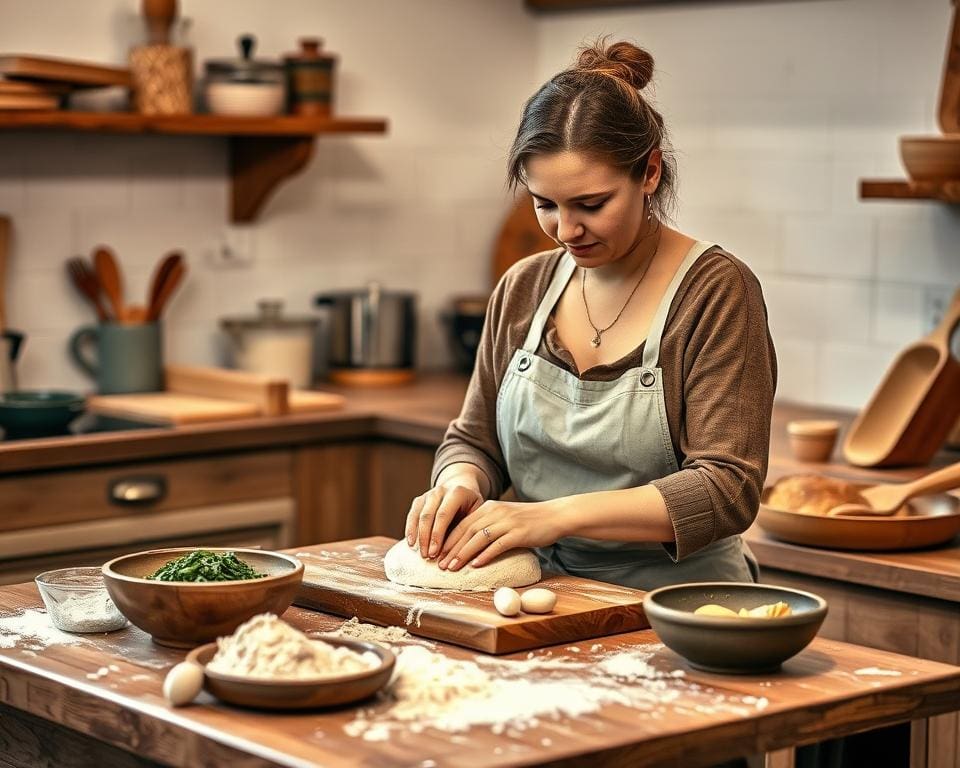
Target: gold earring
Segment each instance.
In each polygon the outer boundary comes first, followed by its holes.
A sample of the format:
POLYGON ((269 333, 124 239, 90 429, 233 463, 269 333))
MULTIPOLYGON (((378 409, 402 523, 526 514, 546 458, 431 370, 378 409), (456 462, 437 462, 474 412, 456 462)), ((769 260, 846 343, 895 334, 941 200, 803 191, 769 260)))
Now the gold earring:
POLYGON ((646 218, 649 224, 652 220, 652 196, 648 196, 646 199, 648 210, 646 218))

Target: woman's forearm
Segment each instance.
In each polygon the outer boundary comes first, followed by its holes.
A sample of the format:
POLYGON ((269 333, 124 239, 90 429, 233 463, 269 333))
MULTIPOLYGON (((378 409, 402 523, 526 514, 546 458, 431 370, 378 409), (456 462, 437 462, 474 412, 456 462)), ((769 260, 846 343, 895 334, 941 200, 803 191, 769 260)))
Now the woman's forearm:
POLYGON ((464 462, 447 465, 437 476, 436 485, 451 483, 461 484, 474 489, 485 499, 489 498, 490 483, 485 473, 480 468, 473 464, 464 462))
POLYGON ((658 489, 650 484, 639 487, 621 490, 595 492, 559 498, 546 503, 553 507, 564 536, 577 536, 602 540, 660 542, 675 540, 674 527, 668 514, 664 500, 658 489))

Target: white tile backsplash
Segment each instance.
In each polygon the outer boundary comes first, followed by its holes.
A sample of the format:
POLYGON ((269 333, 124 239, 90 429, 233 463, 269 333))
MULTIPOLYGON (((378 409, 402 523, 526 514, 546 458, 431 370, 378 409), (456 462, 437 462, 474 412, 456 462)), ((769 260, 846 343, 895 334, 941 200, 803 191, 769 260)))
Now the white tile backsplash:
MULTIPOLYGON (((449 360, 439 315, 451 295, 489 291, 491 247, 509 203, 504 186, 504 162, 523 101, 547 78, 569 63, 579 42, 606 33, 636 41, 653 52, 658 70, 650 94, 665 113, 679 165, 679 227, 695 236, 719 242, 754 269, 762 280, 780 365, 779 398, 857 408, 866 401, 896 351, 926 332, 931 292, 950 292, 960 281, 960 208, 927 202, 861 201, 859 179, 902 176, 897 137, 937 131, 935 112, 950 12, 946 0, 829 0, 783 3, 667 4, 556 14, 530 14, 519 0, 405 0, 404 4, 359 0, 343 5, 294 0, 272 5, 256 0, 231 1, 229 26, 221 23, 222 2, 189 8, 196 61, 232 53, 236 28, 258 29, 262 56, 285 54, 306 31, 319 30, 339 57, 337 107, 341 114, 384 115, 391 123, 387 135, 319 137, 309 167, 277 188, 255 223, 235 228, 228 223, 230 191, 227 143, 221 138, 0 133, 0 210, 15 217, 8 290, 10 322, 31 334, 19 373, 27 386, 78 386, 87 382, 65 358, 66 339, 93 314, 67 283, 62 262, 103 242, 116 249, 132 294, 144 294, 155 261, 171 248, 183 248, 189 264, 189 278, 171 304, 165 330, 168 359, 208 363, 224 359, 218 320, 225 315, 252 314, 258 297, 282 295, 290 312, 309 312, 316 292, 361 286, 371 279, 420 294, 420 363, 439 366, 449 360), (243 244, 245 265, 219 268, 210 256, 224 239, 243 244), (416 48, 397 28, 430 30, 416 48)), ((90 0, 82 6, 35 0, 28 14, 19 0, 0 0, 0 48, 121 63, 140 29, 128 0, 90 0)))

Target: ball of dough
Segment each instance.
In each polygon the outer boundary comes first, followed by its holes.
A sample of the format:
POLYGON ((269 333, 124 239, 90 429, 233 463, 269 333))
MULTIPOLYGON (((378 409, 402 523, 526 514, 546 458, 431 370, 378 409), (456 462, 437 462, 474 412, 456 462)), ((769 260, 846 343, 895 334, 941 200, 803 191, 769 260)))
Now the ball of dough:
POLYGON ((163 685, 163 694, 170 704, 174 706, 183 706, 193 701, 203 687, 204 671, 200 665, 192 662, 183 662, 174 666, 166 675, 163 685))
POLYGON ((705 604, 694 610, 694 615, 701 615, 727 617, 737 617, 738 613, 731 609, 715 604, 705 604))
POLYGON ((542 588, 535 588, 524 592, 521 596, 521 605, 524 612, 538 614, 543 614, 548 613, 553 610, 557 601, 557 597, 555 593, 548 589, 542 588))
POLYGON ((522 604, 520 595, 513 589, 509 587, 500 587, 495 592, 493 598, 493 602, 496 609, 501 615, 510 617, 515 616, 520 613, 522 604))
POLYGON ((384 556, 384 572, 390 581, 408 586, 466 591, 489 591, 503 586, 514 587, 526 586, 538 582, 542 576, 538 559, 532 551, 524 549, 511 550, 498 556, 482 567, 477 568, 467 565, 457 571, 441 570, 436 559, 428 560, 421 557, 418 550, 410 547, 405 540, 399 540, 384 556))

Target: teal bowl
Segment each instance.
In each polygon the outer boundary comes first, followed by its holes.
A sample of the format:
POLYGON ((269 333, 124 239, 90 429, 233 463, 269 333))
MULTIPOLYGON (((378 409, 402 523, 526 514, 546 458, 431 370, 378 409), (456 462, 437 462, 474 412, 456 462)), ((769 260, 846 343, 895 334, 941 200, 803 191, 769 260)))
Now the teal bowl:
POLYGON ((756 674, 777 671, 784 662, 804 649, 815 637, 827 614, 827 602, 815 594, 790 588, 756 583, 706 582, 667 586, 646 593, 643 600, 645 614, 652 628, 666 646, 684 658, 695 668, 723 674, 756 674), (781 601, 790 604, 791 615, 778 618, 732 617, 694 614, 697 608, 706 604, 717 604, 735 612, 781 601))
POLYGON ((38 390, 22 390, 0 394, 0 425, 6 438, 17 438, 50 436, 67 433, 69 425, 75 418, 82 414, 85 408, 85 398, 82 394, 60 391, 38 390))

